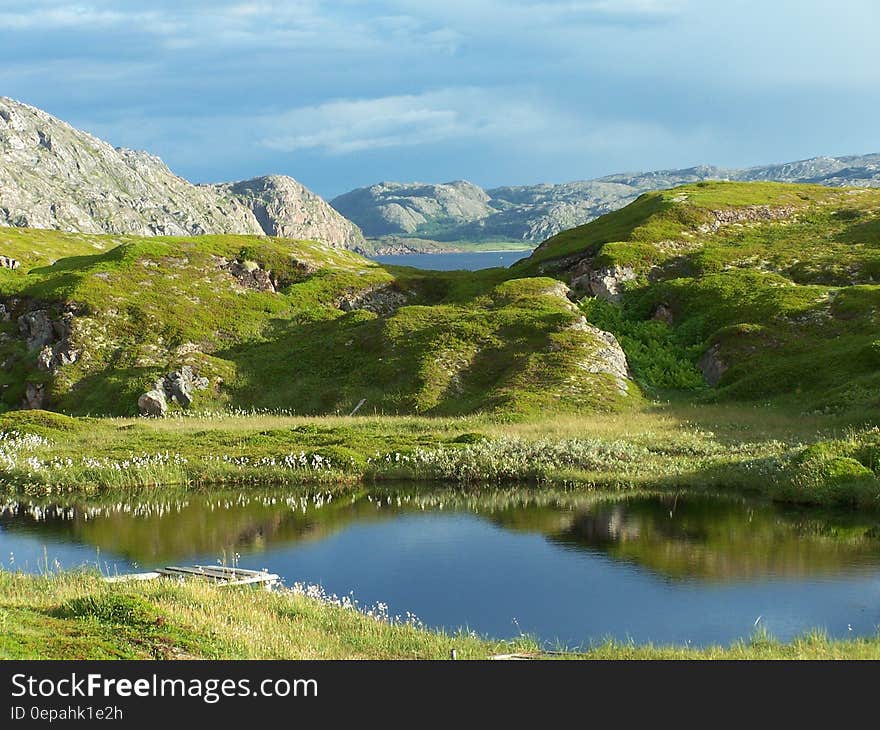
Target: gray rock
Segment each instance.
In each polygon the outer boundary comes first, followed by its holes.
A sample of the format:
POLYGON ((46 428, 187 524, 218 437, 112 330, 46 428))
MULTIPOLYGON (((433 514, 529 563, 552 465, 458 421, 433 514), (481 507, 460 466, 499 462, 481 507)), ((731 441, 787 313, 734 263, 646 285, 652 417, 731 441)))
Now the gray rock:
POLYGON ((234 260, 230 262, 221 259, 220 268, 229 272, 237 281, 242 287, 258 291, 274 293, 276 290, 270 272, 263 269, 256 262, 248 261, 234 260))
POLYGON ((719 344, 715 344, 710 347, 702 356, 698 362, 698 366, 702 372, 707 383, 711 386, 717 385, 724 373, 728 370, 729 366, 722 359, 720 353, 721 349, 719 344))
POLYGON ((25 395, 23 407, 27 409, 42 409, 45 401, 45 386, 41 383, 26 383, 25 395))
POLYGON ((40 352, 37 358, 37 363, 39 370, 48 371, 51 369, 54 359, 54 353, 52 349, 49 345, 45 345, 40 352))
POLYGON ((164 417, 167 411, 167 403, 164 391, 156 389, 153 389, 141 395, 138 400, 138 407, 141 415, 152 417, 164 417))
POLYGON ((580 317, 570 328, 587 333, 592 336, 593 343, 588 356, 579 363, 579 367, 591 373, 604 374, 612 376, 620 394, 625 396, 629 394, 630 376, 627 359, 623 350, 616 338, 612 333, 602 330, 588 323, 585 317, 580 317))
POLYGON ((196 377, 191 366, 186 365, 177 370, 169 373, 156 381, 153 392, 160 392, 167 406, 167 400, 170 400, 184 408, 188 408, 192 404, 193 396, 193 391, 206 389, 210 386, 208 379, 204 377, 196 377))
POLYGON ((18 320, 20 333, 25 337, 28 349, 33 350, 39 350, 55 341, 56 335, 54 324, 48 312, 44 308, 24 313, 18 320))
POLYGON ((623 293, 623 282, 635 280, 636 272, 630 267, 613 266, 605 267, 595 271, 591 270, 586 274, 586 287, 590 295, 594 297, 616 303, 620 301, 623 293))
POLYGON ((383 285, 346 295, 337 301, 337 306, 342 310, 348 312, 358 310, 365 310, 370 311, 380 316, 389 316, 406 303, 408 295, 392 285, 383 285))

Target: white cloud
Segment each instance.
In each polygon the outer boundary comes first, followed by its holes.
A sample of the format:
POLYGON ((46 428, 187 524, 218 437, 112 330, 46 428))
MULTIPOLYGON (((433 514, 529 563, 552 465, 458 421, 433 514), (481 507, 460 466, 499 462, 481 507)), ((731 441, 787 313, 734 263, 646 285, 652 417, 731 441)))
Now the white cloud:
POLYGON ((594 115, 572 114, 527 89, 463 87, 446 89, 414 95, 399 95, 357 100, 342 99, 288 110, 280 114, 252 120, 262 146, 285 152, 312 151, 338 156, 390 148, 434 145, 446 142, 462 142, 492 145, 520 153, 526 148, 533 154, 588 156, 594 154, 619 154, 629 159, 639 152, 650 153, 658 149, 685 149, 688 143, 703 147, 712 136, 705 130, 672 130, 655 123, 594 115))
POLYGON ((260 141, 263 146, 286 151, 312 149, 334 154, 345 154, 380 148, 413 146, 452 140, 503 136, 514 133, 523 134, 539 130, 545 126, 546 120, 539 109, 527 101, 514 100, 502 89, 457 88, 412 95, 399 95, 357 100, 334 100, 318 105, 293 109, 263 121, 261 126, 268 131, 260 141))

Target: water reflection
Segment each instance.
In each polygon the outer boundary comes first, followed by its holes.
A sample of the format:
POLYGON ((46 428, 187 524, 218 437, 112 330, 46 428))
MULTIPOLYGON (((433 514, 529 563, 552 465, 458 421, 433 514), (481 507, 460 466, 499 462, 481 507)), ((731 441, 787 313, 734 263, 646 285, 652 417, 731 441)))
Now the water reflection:
POLYGON ((421 489, 337 497, 327 494, 295 496, 275 492, 226 495, 186 494, 173 498, 99 504, 79 501, 63 505, 10 501, 0 506, 0 555, 12 553, 30 543, 51 544, 62 554, 65 546, 91 547, 102 554, 140 565, 161 564, 194 556, 255 555, 298 544, 320 541, 353 526, 393 520, 409 514, 472 514, 507 531, 534 533, 567 550, 596 554, 649 569, 670 578, 721 581, 844 573, 880 565, 878 516, 806 512, 737 500, 700 496, 650 496, 609 501, 607 497, 563 497, 520 492, 467 495, 421 489))

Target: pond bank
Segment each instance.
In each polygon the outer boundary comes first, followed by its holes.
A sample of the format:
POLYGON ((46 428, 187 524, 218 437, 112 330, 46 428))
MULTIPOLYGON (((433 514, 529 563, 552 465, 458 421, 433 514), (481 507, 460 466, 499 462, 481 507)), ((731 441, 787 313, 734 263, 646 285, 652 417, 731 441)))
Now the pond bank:
MULTIPOLYGON (((513 642, 492 641, 469 635, 429 631, 412 624, 396 624, 308 596, 221 587, 195 582, 150 581, 133 584, 107 584, 95 575, 68 574, 30 576, 0 571, 0 659, 448 659, 454 648, 459 659, 485 659, 503 653, 538 653, 538 646, 527 638, 513 642)), ((833 641, 817 633, 785 644, 759 633, 748 642, 740 642, 728 648, 714 647, 702 650, 609 643, 567 658, 607 659, 880 659, 880 638, 833 641)))
POLYGON ((367 416, 361 418, 210 414, 158 420, 73 418, 35 410, 0 415, 0 487, 9 494, 56 495, 66 493, 90 494, 163 486, 210 486, 303 485, 342 493, 367 483, 421 480, 464 486, 522 484, 581 489, 629 490, 634 488, 728 490, 795 504, 872 508, 880 506, 880 430, 870 422, 855 426, 825 418, 762 411, 755 407, 703 406, 697 408, 673 407, 623 415, 560 416, 525 422, 495 422, 489 417, 436 418, 367 416))

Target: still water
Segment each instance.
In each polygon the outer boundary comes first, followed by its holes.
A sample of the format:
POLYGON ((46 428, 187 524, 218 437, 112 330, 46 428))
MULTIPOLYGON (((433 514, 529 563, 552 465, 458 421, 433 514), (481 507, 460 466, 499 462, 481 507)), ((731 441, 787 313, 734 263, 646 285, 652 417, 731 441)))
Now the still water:
POLYGON ((479 252, 428 254, 386 255, 372 257, 377 261, 386 264, 433 270, 475 270, 496 267, 507 267, 519 260, 525 258, 529 255, 530 251, 497 251, 495 252, 479 252))
POLYGON ((237 561, 242 568, 268 568, 291 582, 319 583, 338 595, 352 593, 363 604, 388 603, 392 614, 412 612, 430 626, 469 629, 499 638, 531 633, 549 645, 585 646, 608 637, 639 642, 703 645, 750 637, 759 625, 781 640, 818 628, 835 637, 874 634, 880 621, 880 517, 790 511, 769 505, 706 497, 631 498, 626 500, 591 497, 562 498, 521 491, 477 496, 422 490, 354 497, 293 497, 278 493, 219 496, 188 495, 110 504, 71 503, 63 506, 0 502, 0 562, 4 568, 38 572, 45 565, 68 568, 97 564, 108 573, 170 565, 237 561))

